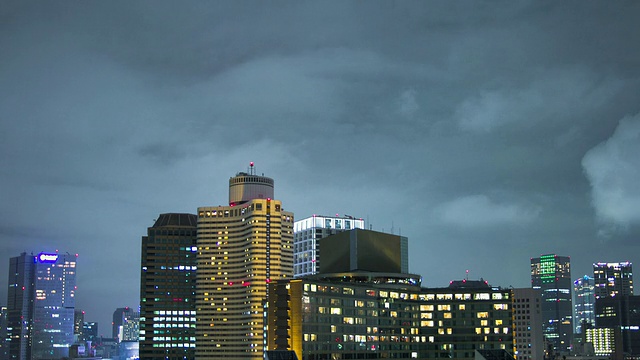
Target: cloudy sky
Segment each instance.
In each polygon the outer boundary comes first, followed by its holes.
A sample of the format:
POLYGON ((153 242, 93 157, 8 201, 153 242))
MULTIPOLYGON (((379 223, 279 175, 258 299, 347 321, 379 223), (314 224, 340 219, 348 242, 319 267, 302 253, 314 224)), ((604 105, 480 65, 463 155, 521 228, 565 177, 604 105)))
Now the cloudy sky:
POLYGON ((398 233, 410 239, 410 272, 422 275, 427 287, 446 286, 451 279, 482 278, 497 286, 529 287, 529 258, 549 253, 571 256, 574 278, 592 273, 592 262, 640 261, 640 3, 513 1, 504 2, 350 1, 186 2, 2 2, 0 15, 0 305, 6 301, 8 259, 23 252, 53 251, 79 253, 77 307, 87 310, 86 321, 99 321, 101 334, 109 334, 110 315, 116 307, 137 306, 139 301, 140 241, 161 212, 196 212, 197 207, 226 204, 228 180, 254 160, 258 172, 276 179, 275 197, 299 219, 315 214, 349 214, 366 219, 374 230, 398 233))

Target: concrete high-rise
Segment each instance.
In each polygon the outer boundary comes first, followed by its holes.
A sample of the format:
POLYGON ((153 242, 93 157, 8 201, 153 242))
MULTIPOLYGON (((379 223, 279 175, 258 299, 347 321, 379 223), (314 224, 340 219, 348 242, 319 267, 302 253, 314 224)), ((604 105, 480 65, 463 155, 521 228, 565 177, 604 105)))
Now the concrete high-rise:
MULTIPOLYGON (((193 214, 179 213, 166 213, 159 215, 153 226, 147 229, 147 235, 142 237, 142 252, 140 294, 141 299, 139 321, 140 342, 139 349, 141 359, 165 359, 172 360, 193 359, 195 351, 195 314, 196 262, 197 216, 193 214)), ((136 323, 121 317, 123 340, 129 340, 136 332, 130 327, 136 323)))
POLYGON ((570 350, 573 331, 573 319, 572 298, 571 294, 572 282, 570 268, 570 258, 565 256, 559 256, 554 254, 550 254, 531 259, 531 276, 532 288, 541 290, 542 300, 542 307, 541 311, 543 320, 543 333, 546 339, 556 353, 567 354, 570 350))
POLYGON ((594 278, 587 275, 584 276, 574 281, 574 319, 575 333, 579 334, 583 333, 584 327, 589 328, 595 326, 595 313, 594 278))
POLYGON ((601 298, 628 295, 633 295, 633 286, 632 263, 628 262, 609 263, 599 262, 600 263, 593 263, 595 287, 595 295, 596 299, 601 298))
POLYGON ((299 277, 317 274, 320 264, 319 245, 322 238, 342 232, 358 228, 364 229, 364 220, 345 215, 341 217, 337 215, 335 217, 327 216, 314 215, 310 217, 295 221, 294 226, 294 269, 295 277, 299 277))
POLYGON ((513 290, 513 302, 512 307, 513 319, 514 355, 516 360, 538 360, 544 358, 544 352, 542 326, 543 321, 541 311, 542 306, 541 291, 530 288, 518 288, 513 290))
POLYGON ((77 255, 42 252, 35 256, 23 253, 19 256, 11 258, 9 270, 7 316, 8 326, 9 352, 10 359, 29 360, 59 358, 67 357, 69 353, 69 348, 74 342, 74 321, 76 278, 76 265, 77 255))
POLYGON ((274 180, 268 177, 257 175, 252 162, 249 171, 239 173, 229 179, 229 206, 198 207, 198 219, 196 291, 196 359, 262 359, 266 343, 263 305, 267 302, 267 284, 276 280, 293 278, 293 213, 284 210, 281 201, 274 199, 274 180))

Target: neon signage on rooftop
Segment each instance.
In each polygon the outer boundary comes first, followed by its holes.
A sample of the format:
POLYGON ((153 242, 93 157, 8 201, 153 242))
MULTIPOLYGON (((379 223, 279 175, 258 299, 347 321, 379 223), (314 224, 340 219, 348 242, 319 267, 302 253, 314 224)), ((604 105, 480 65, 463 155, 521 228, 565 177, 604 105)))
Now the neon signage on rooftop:
POLYGON ((48 253, 40 252, 36 257, 36 261, 42 263, 54 263, 56 262, 58 258, 58 254, 53 253, 48 253))

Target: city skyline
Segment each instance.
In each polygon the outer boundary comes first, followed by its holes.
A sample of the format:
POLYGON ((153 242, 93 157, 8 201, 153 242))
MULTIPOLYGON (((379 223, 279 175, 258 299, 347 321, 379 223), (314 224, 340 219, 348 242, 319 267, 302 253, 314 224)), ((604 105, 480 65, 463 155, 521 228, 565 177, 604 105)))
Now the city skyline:
POLYGON ((639 3, 506 2, 498 6, 480 3, 367 3, 343 2, 259 4, 189 2, 178 7, 172 2, 49 3, 6 1, 0 11, 0 115, 0 184, 0 303, 6 302, 8 259, 19 254, 71 249, 80 254, 76 306, 86 311, 86 321, 99 321, 101 334, 109 334, 111 313, 117 308, 139 306, 140 239, 160 213, 195 213, 198 207, 226 204, 228 177, 255 162, 257 173, 272 177, 278 184, 275 195, 298 220, 315 214, 349 216, 365 219, 367 229, 398 234, 409 238, 409 272, 422 275, 424 287, 446 287, 450 280, 466 277, 487 279, 496 286, 529 287, 529 258, 552 253, 571 256, 573 278, 592 274, 593 262, 639 262, 640 208, 640 114, 640 78, 637 22, 639 3))

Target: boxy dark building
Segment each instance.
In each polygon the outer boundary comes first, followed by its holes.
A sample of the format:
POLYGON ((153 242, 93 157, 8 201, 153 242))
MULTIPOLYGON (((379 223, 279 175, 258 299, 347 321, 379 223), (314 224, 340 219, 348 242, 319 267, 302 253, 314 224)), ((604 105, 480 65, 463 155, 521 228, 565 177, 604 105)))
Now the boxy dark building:
POLYGON ((629 355, 636 356, 640 355, 640 296, 632 296, 627 295, 602 298, 597 299, 595 308, 596 314, 596 328, 602 329, 604 328, 613 329, 617 339, 616 344, 617 352, 628 356, 629 355), (617 348, 621 344, 621 349, 617 348))
POLYGON ((197 244, 197 216, 192 214, 176 213, 167 213, 159 216, 152 227, 148 228, 146 236, 142 237, 142 242, 140 325, 140 359, 193 359, 195 351, 195 280, 197 244))
POLYGON ((408 273, 408 239, 401 236, 358 228, 329 236, 323 239, 319 250, 321 261, 319 273, 338 273, 356 271, 371 271, 391 273, 408 273))

